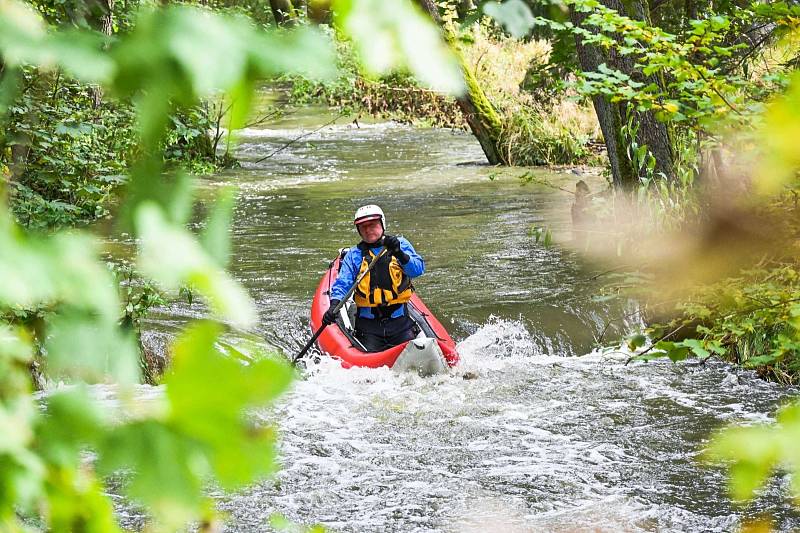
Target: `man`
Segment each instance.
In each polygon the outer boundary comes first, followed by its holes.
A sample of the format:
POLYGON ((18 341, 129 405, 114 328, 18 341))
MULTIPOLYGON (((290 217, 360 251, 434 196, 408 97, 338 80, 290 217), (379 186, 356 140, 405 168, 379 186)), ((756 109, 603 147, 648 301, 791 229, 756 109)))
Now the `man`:
POLYGON ((350 249, 341 261, 337 279, 331 289, 329 310, 323 315, 323 323, 332 324, 336 318, 332 311, 351 288, 359 274, 365 271, 370 263, 377 258, 385 247, 386 252, 362 279, 353 296, 357 307, 355 330, 356 337, 368 351, 381 351, 413 338, 413 323, 408 316, 406 305, 413 293, 412 279, 424 273, 424 261, 405 238, 385 234, 386 225, 383 210, 376 205, 366 205, 356 211, 354 223, 362 241, 350 249))

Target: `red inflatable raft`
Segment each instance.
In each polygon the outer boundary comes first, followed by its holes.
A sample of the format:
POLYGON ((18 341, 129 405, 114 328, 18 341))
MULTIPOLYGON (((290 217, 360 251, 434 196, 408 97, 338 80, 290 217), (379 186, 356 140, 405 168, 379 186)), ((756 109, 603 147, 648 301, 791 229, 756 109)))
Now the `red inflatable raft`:
MULTIPOLYGON (((321 351, 341 360, 342 366, 348 368, 354 366, 376 368, 384 366, 393 367, 401 354, 406 354, 409 343, 417 343, 421 345, 427 339, 434 339, 447 365, 452 366, 459 362, 455 343, 443 326, 433 315, 418 296, 414 294, 407 306, 409 316, 416 325, 415 330, 418 334, 418 339, 409 341, 380 352, 367 352, 354 336, 352 327, 355 317, 355 305, 352 299, 343 308, 336 322, 325 329, 316 342, 321 351)), ((340 261, 347 251, 343 251, 341 255, 334 260, 324 274, 315 292, 311 310, 311 327, 314 332, 321 326, 323 313, 330 307, 330 290, 338 273, 340 261)))

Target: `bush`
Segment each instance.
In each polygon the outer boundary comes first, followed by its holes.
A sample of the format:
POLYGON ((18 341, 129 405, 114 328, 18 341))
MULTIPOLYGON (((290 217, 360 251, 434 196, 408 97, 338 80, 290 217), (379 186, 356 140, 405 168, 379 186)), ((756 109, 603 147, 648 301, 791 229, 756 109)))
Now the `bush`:
POLYGON ((133 113, 130 107, 106 104, 95 107, 91 88, 60 76, 42 75, 31 69, 26 69, 24 78, 28 88, 10 111, 7 121, 5 159, 9 170, 13 213, 20 222, 30 227, 42 228, 69 225, 106 216, 111 191, 123 181, 122 177, 136 148, 133 113))
POLYGON ((679 316, 664 324, 652 324, 646 332, 657 341, 643 358, 666 356, 674 360, 684 359, 691 355, 705 358, 715 355, 725 360, 756 370, 762 377, 783 383, 794 384, 800 380, 800 342, 797 337, 800 332, 800 267, 792 262, 744 271, 739 277, 729 278, 713 284, 700 286, 688 294, 677 307, 679 316))
POLYGON ((546 112, 540 108, 531 107, 519 109, 515 112, 505 115, 503 121, 504 128, 500 138, 500 148, 505 154, 506 159, 511 165, 524 166, 556 164, 570 164, 589 161, 593 155, 589 145, 594 138, 586 133, 585 129, 575 126, 581 123, 581 117, 576 114, 570 118, 570 111, 577 109, 576 105, 569 106, 569 102, 563 102, 551 112, 546 112), (557 108, 561 113, 555 112, 557 108))
MULTIPOLYGON (((116 191, 126 180, 125 175, 138 150, 137 135, 133 106, 128 103, 101 99, 97 106, 95 89, 58 74, 43 74, 34 69, 25 69, 23 73, 25 88, 17 102, 11 107, 5 121, 4 146, 0 146, 0 166, 9 184, 12 212, 20 223, 30 228, 47 229, 84 224, 107 216, 116 191)), ((164 143, 164 161, 173 166, 180 164, 193 173, 209 173, 224 165, 231 165, 230 158, 217 158, 209 131, 216 125, 206 106, 202 105, 173 113, 164 143)))

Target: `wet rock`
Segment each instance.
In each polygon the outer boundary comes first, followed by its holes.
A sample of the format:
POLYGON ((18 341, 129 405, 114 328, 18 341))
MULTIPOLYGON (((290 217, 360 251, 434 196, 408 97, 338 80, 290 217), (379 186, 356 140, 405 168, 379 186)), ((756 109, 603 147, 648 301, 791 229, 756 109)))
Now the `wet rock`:
POLYGON ((169 351, 169 346, 173 339, 171 335, 155 332, 142 332, 140 336, 141 362, 145 382, 152 384, 156 384, 168 366, 171 360, 171 355, 169 351))
POLYGON ((471 380, 478 379, 479 375, 478 371, 474 371, 470 370, 472 371, 466 371, 462 376, 464 380, 471 380))
POLYGON ((724 387, 732 387, 737 386, 741 384, 741 380, 737 374, 731 373, 724 378, 720 384, 724 387))

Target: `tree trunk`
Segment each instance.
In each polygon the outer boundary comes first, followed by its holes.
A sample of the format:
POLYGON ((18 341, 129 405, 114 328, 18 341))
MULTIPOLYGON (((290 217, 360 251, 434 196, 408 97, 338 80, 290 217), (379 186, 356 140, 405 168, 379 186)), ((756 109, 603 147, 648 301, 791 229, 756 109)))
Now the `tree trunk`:
POLYGON ((294 26, 297 22, 297 16, 291 0, 270 0, 270 7, 277 25, 280 26, 294 26))
POLYGON ((499 148, 499 140, 503 122, 479 85, 474 75, 464 61, 462 56, 456 46, 452 35, 444 26, 436 4, 433 0, 418 0, 418 2, 440 28, 448 45, 458 58, 467 88, 467 93, 457 98, 457 103, 463 114, 473 134, 479 142, 489 163, 493 165, 508 164, 499 148))
POLYGON ((459 0, 456 6, 456 10, 458 17, 458 21, 463 21, 476 7, 472 0, 459 0))
POLYGON ((27 168, 27 162, 30 151, 31 140, 29 134, 20 134, 16 140, 10 147, 10 153, 9 169, 10 175, 8 179, 9 183, 14 183, 18 182, 25 172, 27 168))
MULTIPOLYGON (((115 0, 105 0, 102 4, 104 12, 99 21, 99 31, 105 35, 110 37, 113 33, 113 10, 115 0)), ((101 86, 95 86, 91 87, 92 103, 94 109, 98 109, 102 103, 102 97, 103 95, 101 86)))
MULTIPOLYGON (((606 96, 600 95, 593 97, 593 103, 604 138, 611 167, 613 183, 616 187, 633 188, 639 181, 638 169, 635 169, 627 154, 628 143, 623 134, 622 128, 626 123, 628 101, 613 102, 606 96)), ((674 179, 672 146, 670 136, 665 124, 658 121, 652 111, 640 112, 634 111, 634 120, 638 126, 636 141, 639 146, 646 145, 656 161, 655 172, 661 173, 669 179, 674 179)), ((610 68, 619 70, 637 80, 647 83, 661 83, 654 77, 646 78, 634 69, 634 57, 621 55, 614 49, 602 49, 596 46, 583 44, 580 37, 576 35, 576 42, 578 57, 582 70, 589 72, 597 72, 599 65, 605 64, 610 68)), ((625 8, 620 0, 601 0, 602 5, 634 19, 647 20, 647 14, 641 0, 630 0, 625 8)), ((579 12, 570 7, 571 22, 579 27, 588 14, 579 12)), ((589 31, 597 31, 590 27, 589 31)))

